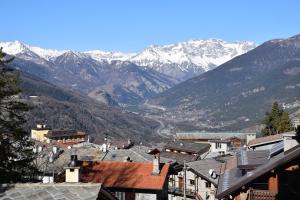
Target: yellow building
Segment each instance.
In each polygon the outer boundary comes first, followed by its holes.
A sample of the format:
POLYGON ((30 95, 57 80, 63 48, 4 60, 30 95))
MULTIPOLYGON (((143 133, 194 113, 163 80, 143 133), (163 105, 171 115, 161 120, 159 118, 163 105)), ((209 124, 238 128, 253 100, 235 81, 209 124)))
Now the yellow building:
POLYGON ((47 134, 49 130, 46 126, 45 124, 40 123, 39 125, 38 123, 36 128, 31 130, 31 138, 38 141, 43 142, 48 142, 48 138, 44 136, 48 135, 47 134))

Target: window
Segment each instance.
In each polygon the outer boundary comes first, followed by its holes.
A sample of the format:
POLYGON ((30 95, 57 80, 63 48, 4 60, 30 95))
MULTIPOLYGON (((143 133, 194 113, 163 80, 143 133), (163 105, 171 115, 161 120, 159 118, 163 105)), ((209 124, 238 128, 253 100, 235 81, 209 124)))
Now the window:
POLYGON ((74 169, 70 169, 70 172, 74 172, 74 169))
POLYGON ((190 185, 195 185, 195 180, 191 179, 189 181, 190 185))
POLYGON ((216 148, 217 149, 221 149, 221 145, 222 147, 221 143, 217 143, 215 144, 216 148))
POLYGON ((211 188, 211 183, 209 182, 205 182, 206 188, 211 188))

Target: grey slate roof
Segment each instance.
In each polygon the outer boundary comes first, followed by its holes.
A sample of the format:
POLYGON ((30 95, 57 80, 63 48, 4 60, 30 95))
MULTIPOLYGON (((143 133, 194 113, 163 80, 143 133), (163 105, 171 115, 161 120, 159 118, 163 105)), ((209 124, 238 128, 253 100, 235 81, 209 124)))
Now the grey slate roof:
POLYGON ((160 153, 161 157, 162 157, 166 158, 171 159, 179 163, 179 164, 183 164, 185 162, 183 161, 189 162, 194 161, 199 159, 199 156, 197 155, 192 155, 179 153, 163 151, 160 153))
POLYGON ((217 194, 223 193, 221 192, 228 190, 231 186, 232 188, 233 183, 240 179, 242 177, 242 173, 240 169, 238 168, 231 168, 233 169, 225 170, 224 173, 219 177, 219 181, 217 190, 217 194))
POLYGON ((39 154, 37 161, 39 169, 47 174, 52 174, 53 170, 53 168, 55 173, 59 173, 64 171, 64 167, 70 162, 70 156, 73 151, 77 154, 79 160, 101 160, 104 156, 105 155, 100 149, 91 147, 85 147, 73 148, 70 150, 66 148, 59 150, 63 152, 54 158, 54 162, 52 163, 49 162, 49 157, 50 153, 52 150, 52 146, 45 146, 42 151, 39 154))
POLYGON ((63 200, 61 199, 70 200, 90 200, 97 199, 99 192, 101 188, 101 184, 82 184, 84 183, 76 184, 60 183, 50 184, 46 184, 34 183, 32 184, 26 184, 4 185, 0 185, 0 200, 5 200, 3 199, 12 200, 43 200, 45 199, 50 200, 63 200))
MULTIPOLYGON (((138 162, 152 162, 153 158, 153 156, 149 154, 148 153, 149 150, 151 150, 151 148, 144 146, 133 146, 133 147, 129 149, 125 149, 109 150, 103 158, 102 160, 115 161, 123 161, 127 158, 129 157, 131 161, 138 162)), ((163 163, 174 161, 173 159, 161 156, 160 161, 163 163)))
POLYGON ((187 152, 197 154, 202 154, 208 151, 210 147, 210 144, 198 143, 191 143, 179 141, 174 141, 172 142, 168 142, 170 143, 166 144, 164 148, 166 149, 170 149, 174 150, 187 152))
POLYGON ((179 139, 224 139, 233 137, 237 137, 241 139, 245 139, 247 134, 248 133, 236 132, 202 132, 197 131, 193 132, 178 132, 176 133, 176 137, 179 139))
POLYGON ((221 166, 222 166, 222 162, 217 161, 214 159, 203 159, 205 160, 200 160, 192 162, 186 163, 187 166, 191 168, 189 169, 202 178, 212 183, 216 186, 217 186, 218 182, 218 178, 214 179, 210 176, 209 171, 210 169, 214 169, 218 175, 220 174, 221 166))
POLYGON ((268 162, 269 158, 270 152, 269 150, 263 150, 251 151, 241 150, 237 155, 237 164, 240 169, 252 169, 258 166, 267 162, 268 162))

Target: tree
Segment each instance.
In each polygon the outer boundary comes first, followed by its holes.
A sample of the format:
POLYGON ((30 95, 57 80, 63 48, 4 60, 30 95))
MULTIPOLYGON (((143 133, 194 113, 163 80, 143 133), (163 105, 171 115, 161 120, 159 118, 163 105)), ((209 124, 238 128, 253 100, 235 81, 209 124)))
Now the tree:
POLYGON ((14 58, 6 59, 7 55, 3 52, 1 47, 0 49, 0 178, 0 183, 17 182, 25 181, 31 179, 37 171, 33 165, 34 155, 32 149, 32 143, 30 140, 29 134, 22 128, 25 121, 24 114, 30 109, 27 105, 21 101, 18 95, 21 93, 19 86, 18 76, 7 64, 11 62, 14 58))
POLYGON ((262 131, 264 135, 271 135, 285 132, 290 131, 293 129, 290 121, 288 113, 283 110, 279 105, 277 102, 274 102, 272 106, 272 108, 271 112, 267 112, 265 117, 263 121, 263 124, 265 124, 265 128, 262 131))

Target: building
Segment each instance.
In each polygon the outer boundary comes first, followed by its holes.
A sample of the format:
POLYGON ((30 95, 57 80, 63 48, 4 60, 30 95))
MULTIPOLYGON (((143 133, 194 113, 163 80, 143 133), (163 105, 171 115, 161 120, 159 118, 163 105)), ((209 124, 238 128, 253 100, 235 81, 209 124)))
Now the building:
MULTIPOLYGON (((282 141, 283 141, 283 134, 275 134, 277 135, 273 135, 262 137, 257 138, 253 139, 248 142, 247 146, 249 149, 262 150, 267 150, 272 148, 272 146, 282 141)), ((291 133, 293 133, 292 131, 291 133)))
POLYGON ((183 195, 183 190, 186 189, 186 196, 197 199, 207 199, 211 200, 215 199, 216 190, 221 169, 223 163, 214 159, 204 159, 197 161, 186 163, 185 173, 183 169, 177 176, 171 175, 170 177, 173 182, 169 181, 169 188, 174 188, 173 192, 174 195, 181 196, 183 195))
POLYGON ((281 142, 275 145, 269 150, 241 151, 237 158, 236 166, 232 166, 229 168, 224 170, 224 173, 220 177, 216 197, 219 199, 243 199, 247 200, 264 199, 272 200, 279 199, 300 199, 300 146, 295 138, 295 134, 283 134, 284 140, 281 142))
POLYGON ((179 141, 172 141, 174 142, 170 142, 164 146, 162 153, 161 151, 161 156, 174 160, 181 164, 183 164, 184 161, 189 162, 201 159, 201 155, 202 156, 208 152, 210 148, 210 144, 194 143, 179 141))
POLYGON ((24 184, 4 184, 0 185, 0 199, 19 200, 19 199, 26 200, 39 200, 44 199, 59 200, 66 199, 87 200, 117 200, 108 190, 104 188, 102 184, 98 183, 95 184, 91 183, 81 183, 77 184, 63 183, 48 184, 32 183, 28 183, 24 184))
MULTIPOLYGON (((123 161, 142 162, 152 162, 153 158, 153 156, 149 154, 149 152, 151 149, 151 148, 144 146, 133 146, 132 148, 128 149, 109 149, 106 153, 102 160, 111 161, 123 161)), ((175 162, 175 160, 172 160, 172 159, 160 156, 160 161, 163 163, 168 163, 175 162)))
POLYGON ((85 132, 73 130, 49 130, 47 134, 44 136, 47 138, 47 142, 54 143, 70 143, 74 144, 75 143, 84 142, 85 140, 86 135, 85 132))
POLYGON ((157 149, 150 152, 153 156, 153 162, 148 163, 140 162, 122 162, 100 161, 79 161, 75 155, 71 156, 71 161, 67 167, 66 165, 65 181, 75 183, 81 182, 86 183, 102 183, 103 186, 113 192, 118 199, 125 200, 143 199, 142 196, 148 196, 149 198, 161 200, 168 199, 168 179, 170 166, 169 162, 164 164, 160 163, 160 153, 157 149))
POLYGON ((229 151, 230 147, 231 141, 227 140, 209 140, 209 142, 211 146, 210 150, 212 153, 216 153, 216 152, 222 155, 224 155, 229 151))
POLYGON ((200 142, 209 143, 209 140, 219 140, 224 139, 222 140, 227 140, 231 138, 239 138, 241 141, 246 140, 247 134, 249 134, 250 133, 236 132, 202 132, 196 131, 194 132, 177 132, 176 135, 176 139, 181 140, 183 140, 193 142, 200 142))
POLYGON ((32 129, 31 132, 31 138, 37 141, 41 142, 45 142, 47 141, 47 137, 46 136, 49 130, 50 130, 47 126, 46 128, 46 124, 41 122, 42 123, 37 123, 36 128, 32 129))
POLYGON ((218 190, 217 194, 217 198, 221 199, 225 198, 238 199, 294 199, 300 199, 300 152, 300 146, 297 146, 287 151, 276 156, 268 162, 247 173, 244 175, 236 169, 234 174, 233 171, 225 172, 223 176, 221 176, 218 190))

